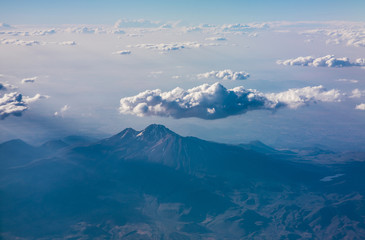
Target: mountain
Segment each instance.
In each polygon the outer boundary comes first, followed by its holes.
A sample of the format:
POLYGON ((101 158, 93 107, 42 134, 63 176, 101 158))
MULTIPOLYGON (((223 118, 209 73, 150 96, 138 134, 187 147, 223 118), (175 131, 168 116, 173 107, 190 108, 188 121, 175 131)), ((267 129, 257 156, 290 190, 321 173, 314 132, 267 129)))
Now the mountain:
POLYGON ((364 176, 365 164, 359 161, 333 165, 309 163, 293 152, 282 152, 258 142, 242 145, 230 145, 206 141, 193 137, 183 137, 161 125, 153 124, 141 131, 128 128, 117 134, 106 139, 91 141, 74 141, 56 140, 48 142, 39 147, 33 147, 20 140, 0 144, 1 163, 6 163, 1 165, 0 190, 2 203, 0 207, 1 233, 3 239, 266 239, 317 239, 363 239, 365 235, 365 225, 364 176))

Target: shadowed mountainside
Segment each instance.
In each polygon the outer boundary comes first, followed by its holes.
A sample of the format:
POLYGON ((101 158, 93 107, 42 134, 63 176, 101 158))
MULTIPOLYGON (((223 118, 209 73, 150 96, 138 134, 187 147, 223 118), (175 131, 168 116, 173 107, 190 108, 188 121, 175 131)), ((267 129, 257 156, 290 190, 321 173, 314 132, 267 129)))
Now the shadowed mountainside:
POLYGON ((0 144, 1 168, 0 186, 2 203, 0 208, 1 230, 3 239, 14 239, 18 237, 28 239, 42 238, 83 239, 97 238, 106 239, 264 239, 270 236, 275 239, 360 239, 365 237, 364 172, 365 166, 364 162, 349 162, 335 165, 324 165, 304 163, 305 157, 290 151, 278 151, 259 142, 242 145, 230 145, 211 142, 192 137, 183 137, 161 125, 152 124, 140 132, 129 128, 109 138, 93 142, 86 138, 72 137, 78 141, 57 140, 48 142, 39 147, 33 147, 18 139, 0 144))

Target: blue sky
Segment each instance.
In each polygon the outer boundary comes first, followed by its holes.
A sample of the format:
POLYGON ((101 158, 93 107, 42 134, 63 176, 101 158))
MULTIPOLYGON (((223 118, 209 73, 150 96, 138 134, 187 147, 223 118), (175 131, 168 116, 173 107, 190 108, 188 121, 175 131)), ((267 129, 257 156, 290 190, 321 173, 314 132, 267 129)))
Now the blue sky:
POLYGON ((313 0, 301 1, 280 0, 276 1, 267 0, 249 1, 194 1, 190 0, 182 1, 140 1, 94 1, 90 0, 76 1, 53 1, 37 0, 33 1, 19 0, 1 1, 0 6, 0 11, 1 21, 17 24, 53 24, 68 23, 111 24, 115 19, 124 18, 137 19, 141 18, 153 20, 181 20, 191 23, 198 23, 207 22, 216 24, 227 22, 278 21, 286 20, 289 21, 338 20, 361 21, 365 20, 364 12, 365 6, 365 2, 361 0, 342 1, 338 0, 327 1, 329 0, 317 1, 313 0))

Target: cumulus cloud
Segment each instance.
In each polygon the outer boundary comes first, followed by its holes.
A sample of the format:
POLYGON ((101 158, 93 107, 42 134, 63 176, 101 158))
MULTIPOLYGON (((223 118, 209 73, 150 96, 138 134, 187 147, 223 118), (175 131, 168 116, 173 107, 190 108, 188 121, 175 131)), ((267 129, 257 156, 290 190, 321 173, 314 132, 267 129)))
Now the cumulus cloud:
POLYGON ((34 77, 28 78, 24 78, 21 80, 22 84, 27 83, 33 83, 39 78, 36 76, 34 77))
POLYGON ((55 111, 54 116, 58 116, 63 117, 65 112, 69 110, 71 108, 67 105, 65 105, 60 109, 61 110, 56 112, 55 111))
POLYGON ((311 56, 292 58, 294 59, 281 60, 277 60, 277 64, 292 66, 305 66, 324 67, 346 67, 361 66, 365 66, 365 59, 363 58, 359 58, 354 61, 356 62, 351 62, 348 57, 337 58, 333 56, 335 55, 326 55, 328 56, 320 57, 316 58, 311 56))
POLYGON ((28 104, 36 101, 43 98, 47 97, 42 95, 38 94, 33 97, 21 96, 23 95, 17 92, 12 92, 10 93, 6 93, 2 96, 0 98, 0 120, 2 120, 11 115, 17 116, 21 116, 23 112, 27 110, 28 108, 28 104))
POLYGON ((352 96, 351 94, 350 98, 360 98, 364 96, 365 96, 365 90, 354 89, 352 92, 352 96))
POLYGON ((253 89, 246 89, 242 86, 237 87, 229 90, 219 83, 211 84, 204 84, 191 89, 185 90, 181 88, 176 88, 171 91, 163 92, 159 89, 153 90, 148 90, 140 93, 135 96, 122 98, 120 101, 120 113, 136 115, 141 117, 146 116, 157 116, 179 118, 195 117, 205 119, 215 119, 224 118, 229 116, 243 114, 248 111, 261 109, 272 110, 283 107, 296 108, 314 102, 320 101, 329 102, 340 101, 340 91, 333 89, 328 91, 321 86, 312 87, 308 87, 300 89, 291 89, 285 92, 265 94, 253 89))
POLYGON ((64 31, 70 33, 87 34, 92 34, 97 32, 98 30, 94 28, 91 27, 81 26, 82 27, 68 28, 64 31))
POLYGON ((21 116, 22 112, 23 112, 28 108, 26 103, 22 100, 22 95, 16 92, 11 92, 13 93, 4 94, 0 99, 0 120, 2 120, 11 115, 17 116, 21 116))
POLYGON ((360 103, 362 104, 356 105, 355 109, 360 110, 361 110, 365 111, 365 103, 360 103))
POLYGON ((26 46, 30 46, 39 45, 42 44, 38 41, 32 40, 27 41, 16 39, 0 39, 0 44, 9 45, 26 46))
POLYGON ((112 53, 114 54, 119 55, 130 55, 131 53, 131 51, 129 50, 122 50, 118 51, 112 53))
POLYGON ((30 34, 30 35, 35 36, 40 36, 51 35, 56 33, 56 30, 54 29, 50 29, 48 30, 37 30, 31 33, 30 34))
POLYGON ((214 78, 224 80, 244 80, 250 77, 250 74, 243 71, 237 72, 233 72, 232 70, 228 69, 220 71, 213 71, 205 73, 199 74, 196 76, 199 78, 214 78))

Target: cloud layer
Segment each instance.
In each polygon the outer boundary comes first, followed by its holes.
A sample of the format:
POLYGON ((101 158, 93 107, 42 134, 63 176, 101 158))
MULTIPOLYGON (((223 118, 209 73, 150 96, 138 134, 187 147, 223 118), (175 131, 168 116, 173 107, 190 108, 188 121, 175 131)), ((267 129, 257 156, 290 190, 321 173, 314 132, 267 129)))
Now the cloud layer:
POLYGON ((241 86, 229 90, 219 83, 211 84, 204 84, 191 89, 185 90, 181 88, 176 88, 171 91, 163 92, 159 89, 142 92, 135 96, 122 98, 120 101, 120 113, 136 115, 141 117, 146 116, 157 116, 179 118, 195 117, 205 119, 217 119, 245 113, 248 111, 261 109, 272 110, 283 107, 296 108, 317 101, 329 102, 340 101, 340 92, 334 89, 327 91, 321 86, 311 87, 307 87, 299 89, 290 89, 286 92, 265 94, 256 90, 246 89, 241 86))
POLYGON ((246 72, 242 71, 238 72, 233 72, 232 70, 228 69, 220 71, 213 71, 205 73, 199 74, 196 76, 199 78, 214 78, 224 80, 244 80, 250 77, 250 74, 246 72))
POLYGON ((151 44, 139 44, 135 45, 135 47, 149 49, 153 49, 161 51, 171 51, 178 50, 186 48, 199 48, 203 46, 202 44, 195 42, 183 42, 179 43, 169 43, 151 44))
POLYGON ((365 59, 363 58, 359 58, 354 61, 356 62, 351 62, 348 57, 337 58, 333 56, 335 55, 328 55, 326 56, 317 58, 310 56, 293 58, 293 59, 282 60, 278 60, 277 63, 278 64, 292 66, 303 66, 324 67, 346 67, 361 66, 365 66, 365 59))

